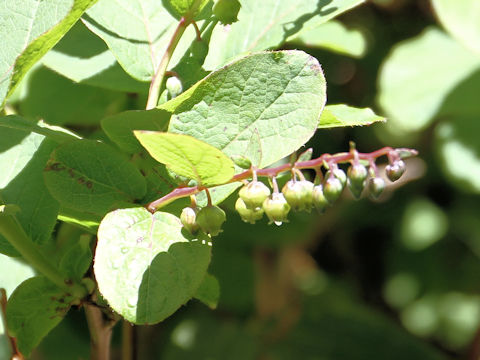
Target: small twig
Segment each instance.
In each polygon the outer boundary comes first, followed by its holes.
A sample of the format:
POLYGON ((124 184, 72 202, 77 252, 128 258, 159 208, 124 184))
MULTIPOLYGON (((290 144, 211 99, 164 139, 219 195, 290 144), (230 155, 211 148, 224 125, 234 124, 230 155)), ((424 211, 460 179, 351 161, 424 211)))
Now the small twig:
POLYGON ((91 352, 91 360, 110 360, 110 351, 112 332, 113 328, 117 321, 112 319, 105 319, 102 311, 97 305, 86 305, 84 307, 90 334, 91 352))
POLYGON ((19 360, 24 360, 23 356, 20 352, 17 346, 16 339, 8 335, 6 315, 7 297, 7 295, 5 289, 1 288, 0 289, 0 308, 2 315, 5 334, 7 334, 8 339, 10 344, 12 354, 12 358, 10 359, 19 360))
POLYGON ((135 329, 134 325, 123 319, 122 324, 122 360, 136 360, 135 341, 135 329))
POLYGON ((192 21, 192 25, 193 25, 196 32, 197 40, 198 41, 202 41, 201 32, 199 28, 198 27, 198 26, 195 21, 192 21))
POLYGON ((148 110, 155 108, 157 105, 160 94, 160 88, 162 83, 169 63, 175 49, 186 28, 189 24, 185 17, 182 17, 179 22, 177 27, 159 64, 155 72, 150 85, 149 93, 146 108, 148 110))
POLYGON ((209 191, 208 188, 206 188, 204 189, 207 197, 207 204, 208 206, 212 206, 212 199, 209 191))

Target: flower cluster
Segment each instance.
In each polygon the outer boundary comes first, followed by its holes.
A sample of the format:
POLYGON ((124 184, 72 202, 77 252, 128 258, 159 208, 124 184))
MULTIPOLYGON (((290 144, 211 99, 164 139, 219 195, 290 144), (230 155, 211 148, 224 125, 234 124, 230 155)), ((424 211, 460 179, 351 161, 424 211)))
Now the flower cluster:
MULTIPOLYGON (((231 182, 238 181, 243 181, 244 185, 239 191, 235 207, 242 220, 252 224, 263 218, 264 214, 268 217, 269 221, 278 225, 288 221, 288 215, 290 211, 310 211, 315 207, 320 213, 335 203, 347 186, 354 198, 358 199, 366 192, 373 198, 378 198, 386 187, 385 181, 380 175, 375 162, 377 158, 384 155, 388 156, 389 163, 385 168, 386 177, 393 182, 398 180, 406 171, 406 165, 403 158, 417 155, 416 150, 384 148, 368 154, 357 153, 353 143, 350 152, 332 155, 325 154, 314 160, 299 157, 303 161, 282 165, 276 168, 258 169, 252 167, 243 173, 236 175, 231 182), (290 171, 292 178, 288 180, 280 191, 276 178, 279 173, 290 171), (302 172, 305 168, 315 170, 316 174, 314 182, 307 180, 302 172), (268 177, 271 181, 272 190, 262 182, 258 180, 259 176, 268 177), (349 163, 347 173, 337 165, 341 163, 349 163), (326 170, 324 174, 321 170, 322 167, 326 170), (247 178, 253 179, 248 183, 247 178)), ((189 195, 205 190, 209 199, 209 205, 201 209, 194 206, 183 209, 181 220, 185 228, 193 234, 202 231, 212 236, 218 235, 221 231, 221 227, 226 219, 225 212, 217 206, 213 206, 207 189, 193 188, 181 188, 170 197, 166 196, 163 201, 171 201, 174 195, 178 197, 189 195)))
MULTIPOLYGON (((286 183, 280 192, 274 189, 272 194, 266 185, 258 181, 253 181, 241 188, 235 207, 244 222, 253 223, 261 219, 265 212, 270 222, 279 225, 287 221, 289 210, 310 212, 313 207, 322 212, 339 198, 345 187, 348 187, 353 196, 359 200, 365 188, 373 198, 378 198, 385 188, 385 180, 376 174, 376 168, 370 167, 370 172, 366 166, 357 161, 348 168, 347 174, 334 163, 326 173, 322 182, 317 179, 313 182, 307 180, 299 170, 295 169, 293 178, 286 183), (299 175, 299 180, 296 175, 299 175)), ((405 171, 406 167, 403 160, 397 159, 386 167, 386 175, 392 182, 398 180, 405 171)))

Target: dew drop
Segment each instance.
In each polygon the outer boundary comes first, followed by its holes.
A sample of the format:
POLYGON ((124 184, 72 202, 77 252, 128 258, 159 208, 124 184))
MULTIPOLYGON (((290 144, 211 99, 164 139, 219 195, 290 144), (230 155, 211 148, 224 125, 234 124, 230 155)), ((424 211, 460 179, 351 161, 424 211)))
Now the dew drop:
POLYGON ((112 261, 111 266, 111 268, 115 270, 119 268, 120 266, 120 261, 112 261))
POLYGON ((274 223, 278 226, 282 225, 282 222, 280 221, 275 221, 274 223))
POLYGON ((132 296, 127 299, 127 305, 130 307, 135 307, 137 304, 137 296, 132 296))
POLYGON ((122 247, 121 249, 121 253, 124 254, 125 254, 130 250, 126 247, 122 247))

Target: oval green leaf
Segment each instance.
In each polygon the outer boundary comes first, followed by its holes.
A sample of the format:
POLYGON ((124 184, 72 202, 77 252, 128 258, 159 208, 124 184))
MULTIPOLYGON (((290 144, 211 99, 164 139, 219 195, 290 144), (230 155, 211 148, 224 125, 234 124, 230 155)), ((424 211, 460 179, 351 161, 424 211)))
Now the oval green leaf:
POLYGON ((143 197, 146 192, 146 184, 145 180, 136 167, 108 145, 99 142, 88 140, 77 140, 59 147, 52 153, 44 171, 45 182, 51 194, 59 201, 61 205, 71 209, 103 215, 109 211, 116 203, 125 202, 132 202, 143 197))
POLYGON ((219 149, 228 156, 245 156, 250 158, 247 153, 253 136, 260 138, 261 160, 257 166, 265 167, 290 154, 303 145, 315 133, 326 99, 326 83, 321 66, 316 59, 300 51, 280 51, 253 54, 232 63, 217 71, 212 73, 176 98, 160 106, 173 113, 168 131, 190 135, 219 149))
POLYGON ((100 292, 109 303, 111 307, 128 321, 138 324, 153 324, 164 320, 195 295, 206 274, 211 254, 211 248, 200 241, 190 241, 184 237, 180 220, 175 216, 168 213, 157 212, 153 215, 143 208, 130 208, 113 211, 105 217, 99 227, 94 269, 100 292))
POLYGON ((65 293, 43 276, 38 276, 28 279, 18 286, 12 294, 8 302, 6 315, 8 324, 9 334, 17 339, 18 347, 22 354, 28 356, 31 352, 52 329, 59 324, 70 308, 70 303, 73 299, 65 293))
POLYGON ((134 131, 135 135, 142 145, 150 154, 154 159, 166 165, 177 174, 195 180, 200 184, 207 186, 222 184, 226 182, 232 178, 234 174, 234 164, 228 157, 219 150, 209 144, 187 135, 158 132, 148 131, 134 131))

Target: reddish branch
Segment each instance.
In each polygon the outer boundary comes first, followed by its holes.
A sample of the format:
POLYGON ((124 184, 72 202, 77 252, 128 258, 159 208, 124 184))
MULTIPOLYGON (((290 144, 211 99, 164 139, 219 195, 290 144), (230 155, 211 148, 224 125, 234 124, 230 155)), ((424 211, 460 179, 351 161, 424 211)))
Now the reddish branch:
MULTIPOLYGON (((1 288, 0 291, 0 308, 4 318, 4 327, 6 335, 8 333, 7 328, 6 315, 7 295, 5 289, 1 288)), ((12 352, 12 355, 11 359, 14 360, 23 360, 25 359, 18 349, 16 341, 16 339, 10 336, 8 336, 9 341, 12 352)))
MULTIPOLYGON (((348 152, 338 153, 333 155, 329 154, 324 154, 315 159, 284 164, 277 167, 261 169, 256 169, 252 168, 236 175, 225 184, 246 180, 252 178, 256 173, 256 176, 268 177, 273 179, 281 173, 288 171, 306 169, 313 169, 318 170, 323 166, 329 167, 335 164, 343 163, 361 160, 365 160, 369 162, 370 166, 375 166, 375 161, 378 157, 387 156, 390 162, 392 162, 400 158, 399 152, 405 152, 410 154, 410 156, 415 156, 419 153, 414 149, 410 149, 385 147, 370 153, 361 153, 353 148, 348 152)), ((175 189, 166 195, 144 206, 152 213, 171 202, 177 199, 193 195, 207 189, 205 186, 198 185, 198 186, 189 187, 183 186, 175 189)))

